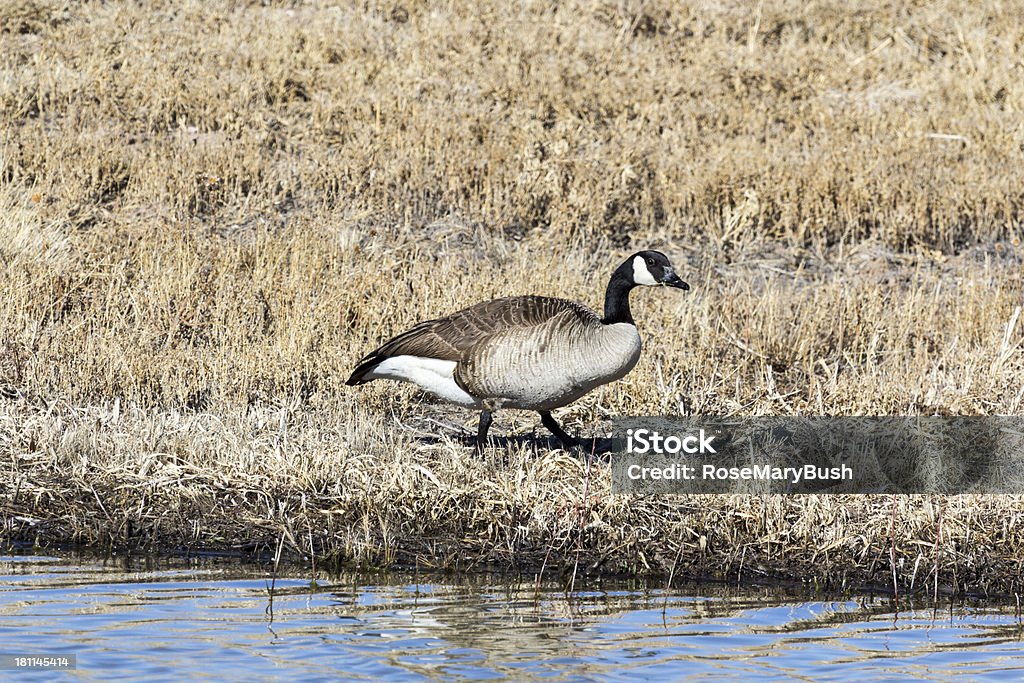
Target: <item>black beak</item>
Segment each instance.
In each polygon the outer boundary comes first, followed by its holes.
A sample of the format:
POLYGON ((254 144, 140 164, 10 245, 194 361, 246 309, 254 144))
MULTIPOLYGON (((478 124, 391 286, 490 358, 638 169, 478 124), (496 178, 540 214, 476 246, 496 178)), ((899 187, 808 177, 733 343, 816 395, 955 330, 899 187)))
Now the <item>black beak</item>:
POLYGON ((690 286, 674 273, 673 273, 661 282, 668 287, 678 288, 685 291, 690 289, 690 286))

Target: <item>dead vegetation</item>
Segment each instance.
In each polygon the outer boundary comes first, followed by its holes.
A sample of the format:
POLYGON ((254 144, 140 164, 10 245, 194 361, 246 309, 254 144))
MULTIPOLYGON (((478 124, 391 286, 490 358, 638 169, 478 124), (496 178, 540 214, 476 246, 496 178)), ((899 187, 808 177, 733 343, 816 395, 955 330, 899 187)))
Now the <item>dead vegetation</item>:
POLYGON ((509 414, 495 428, 520 436, 478 460, 457 437, 474 416, 442 409, 407 389, 376 383, 354 392, 342 386, 352 363, 373 344, 411 324, 489 297, 531 292, 600 303, 605 274, 631 249, 652 246, 670 254, 694 289, 676 299, 634 296, 646 350, 633 374, 562 411, 570 428, 590 434, 604 416, 632 414, 1018 414, 1024 397, 1020 279, 1024 164, 1022 30, 1011 9, 995 3, 898 8, 872 2, 845 9, 791 2, 680 8, 676 3, 465 4, 85 3, 21 0, 0 7, 0 510, 7 540, 265 549, 284 537, 292 551, 372 565, 487 566, 706 574, 799 576, 829 584, 936 581, 954 590, 1020 590, 1020 498, 731 497, 626 499, 609 495, 607 471, 546 447, 532 416, 509 414))

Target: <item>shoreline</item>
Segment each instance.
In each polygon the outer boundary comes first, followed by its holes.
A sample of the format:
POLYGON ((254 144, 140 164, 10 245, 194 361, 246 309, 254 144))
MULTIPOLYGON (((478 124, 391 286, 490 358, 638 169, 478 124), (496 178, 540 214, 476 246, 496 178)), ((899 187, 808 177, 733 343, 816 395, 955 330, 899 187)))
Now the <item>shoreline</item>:
MULTIPOLYGON (((273 409, 232 416, 194 415, 131 408, 45 411, 22 404, 16 416, 5 410, 5 425, 21 425, 21 440, 7 435, 7 445, 36 446, 33 452, 11 448, 3 456, 10 464, 0 475, 0 531, 3 543, 72 544, 143 551, 230 551, 274 556, 279 545, 287 558, 314 557, 318 566, 378 570, 405 567, 442 571, 498 570, 558 577, 699 577, 718 581, 785 580, 839 591, 893 585, 893 555, 899 594, 936 592, 935 564, 940 595, 1016 594, 1021 590, 1024 547, 1021 495, 752 495, 634 496, 610 494, 610 468, 596 463, 587 475, 586 459, 544 448, 529 438, 479 456, 450 438, 431 443, 404 432, 401 452, 381 447, 354 455, 335 424, 318 423, 322 410, 290 414, 285 436, 273 409), (250 443, 249 451, 218 459, 217 444, 250 443), (161 430, 166 431, 162 448, 145 453, 134 449, 161 430)), ((350 424, 373 419, 352 403, 350 424)))
MULTIPOLYGON (((589 593, 628 586, 655 593, 666 590, 677 591, 698 588, 704 593, 714 595, 725 592, 741 593, 768 590, 782 593, 819 598, 833 597, 837 599, 861 596, 884 597, 907 603, 910 609, 922 599, 931 607, 934 595, 930 588, 900 593, 894 598, 891 585, 868 584, 840 587, 824 586, 812 581, 772 576, 749 576, 740 581, 696 575, 674 575, 670 586, 666 574, 630 574, 579 576, 573 588, 563 575, 515 570, 499 566, 487 566, 464 572, 422 569, 412 565, 395 565, 388 567, 362 567, 311 563, 308 557, 284 553, 276 564, 273 552, 257 554, 235 549, 165 548, 158 549, 98 548, 86 545, 64 544, 35 548, 16 542, 0 549, 0 560, 9 562, 40 555, 83 563, 129 563, 166 564, 167 568, 215 566, 230 572, 264 571, 276 579, 307 579, 318 588, 347 581, 352 578, 379 576, 422 584, 445 582, 485 585, 489 581, 555 588, 565 591, 570 598, 577 593, 589 593)), ((937 606, 965 601, 973 601, 988 604, 1015 604, 1018 593, 957 593, 939 589, 937 606)))

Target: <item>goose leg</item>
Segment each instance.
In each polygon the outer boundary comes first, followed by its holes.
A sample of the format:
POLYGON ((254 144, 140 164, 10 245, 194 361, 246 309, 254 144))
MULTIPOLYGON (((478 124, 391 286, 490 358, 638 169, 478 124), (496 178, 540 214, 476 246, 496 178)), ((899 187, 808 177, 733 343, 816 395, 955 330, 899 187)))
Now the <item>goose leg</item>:
POLYGON ((478 431, 476 445, 477 450, 481 451, 485 448, 487 440, 487 434, 492 422, 492 414, 490 410, 485 409, 481 411, 478 427, 478 431))
POLYGON ((549 411, 538 411, 541 417, 542 424, 568 449, 581 447, 580 443, 572 437, 567 434, 553 417, 549 411))

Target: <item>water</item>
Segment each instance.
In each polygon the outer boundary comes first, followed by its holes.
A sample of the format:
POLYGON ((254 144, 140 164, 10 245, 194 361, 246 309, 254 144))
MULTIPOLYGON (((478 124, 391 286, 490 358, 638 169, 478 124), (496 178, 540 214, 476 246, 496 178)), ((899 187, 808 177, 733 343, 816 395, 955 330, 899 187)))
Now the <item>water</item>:
POLYGON ((577 592, 570 601, 560 587, 485 575, 464 578, 354 575, 322 578, 312 587, 310 569, 280 572, 269 600, 270 571, 229 561, 122 560, 105 562, 72 557, 2 556, 0 560, 0 654, 76 655, 77 669, 57 675, 50 671, 0 673, 21 680, 289 680, 546 680, 788 680, 843 681, 888 680, 1014 680, 1024 677, 1024 628, 1013 604, 957 603, 935 612, 930 608, 895 608, 886 596, 863 596, 830 601, 776 588, 739 590, 704 583, 670 591, 619 584, 577 592))

